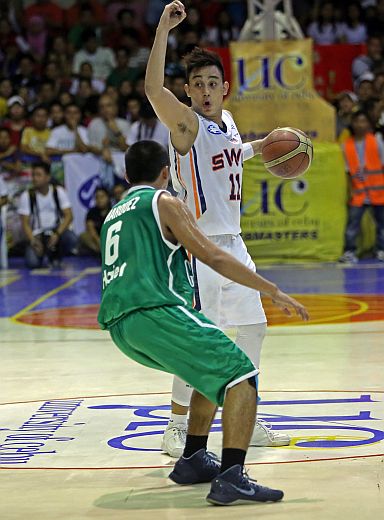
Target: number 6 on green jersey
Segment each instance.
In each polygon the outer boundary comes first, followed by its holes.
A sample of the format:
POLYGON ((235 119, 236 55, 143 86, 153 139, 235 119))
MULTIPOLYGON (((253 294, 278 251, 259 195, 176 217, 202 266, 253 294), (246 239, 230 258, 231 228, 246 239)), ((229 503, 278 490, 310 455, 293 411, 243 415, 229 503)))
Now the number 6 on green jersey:
POLYGON ((115 223, 109 227, 106 238, 105 253, 105 265, 111 265, 116 262, 119 254, 118 247, 119 249, 119 240, 120 238, 118 234, 121 229, 122 225, 122 220, 120 220, 115 223))

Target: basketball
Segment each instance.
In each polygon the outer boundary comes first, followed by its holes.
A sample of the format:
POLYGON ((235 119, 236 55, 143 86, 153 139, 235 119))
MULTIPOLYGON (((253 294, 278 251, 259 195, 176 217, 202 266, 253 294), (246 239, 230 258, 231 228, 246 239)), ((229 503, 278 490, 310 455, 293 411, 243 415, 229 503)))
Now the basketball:
POLYGON ((273 130, 265 139, 262 146, 262 158, 265 167, 269 172, 278 177, 285 179, 289 179, 297 177, 306 172, 311 164, 313 155, 313 146, 311 141, 305 133, 297 129, 287 127, 273 130))

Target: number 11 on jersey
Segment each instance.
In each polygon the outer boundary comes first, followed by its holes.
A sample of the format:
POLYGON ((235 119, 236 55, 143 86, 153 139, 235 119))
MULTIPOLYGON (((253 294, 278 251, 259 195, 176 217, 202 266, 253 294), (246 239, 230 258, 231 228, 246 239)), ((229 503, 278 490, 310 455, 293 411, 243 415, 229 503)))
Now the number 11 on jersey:
POLYGON ((240 178, 240 174, 236 174, 230 173, 229 178, 231 185, 231 190, 229 198, 229 200, 241 200, 241 191, 240 178))

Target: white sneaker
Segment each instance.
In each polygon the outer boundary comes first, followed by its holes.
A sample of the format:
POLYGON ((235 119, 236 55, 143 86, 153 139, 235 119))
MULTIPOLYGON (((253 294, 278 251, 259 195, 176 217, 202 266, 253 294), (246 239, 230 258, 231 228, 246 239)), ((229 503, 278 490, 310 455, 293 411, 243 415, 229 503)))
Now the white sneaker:
POLYGON ((343 255, 339 258, 338 262, 340 263, 351 264, 357 264, 359 260, 353 251, 348 250, 343 253, 343 255))
POLYGON ((384 250, 378 250, 376 254, 376 259, 381 262, 384 262, 384 250))
POLYGON ((286 433, 277 432, 272 430, 272 426, 268 423, 261 420, 256 420, 255 427, 250 442, 250 446, 265 447, 285 446, 290 444, 290 438, 286 433))
POLYGON ((184 424, 177 424, 169 423, 164 433, 161 446, 162 451, 168 455, 173 458, 180 458, 183 453, 186 441, 187 430, 187 426, 184 424))

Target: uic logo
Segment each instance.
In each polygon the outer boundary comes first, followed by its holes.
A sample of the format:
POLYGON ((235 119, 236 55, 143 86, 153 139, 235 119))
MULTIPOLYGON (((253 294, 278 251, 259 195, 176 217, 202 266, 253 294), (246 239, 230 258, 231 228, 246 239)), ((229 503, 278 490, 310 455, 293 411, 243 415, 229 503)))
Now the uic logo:
POLYGON ((306 82, 308 71, 308 65, 304 57, 300 54, 293 53, 281 56, 255 56, 248 60, 241 58, 237 60, 237 76, 239 88, 239 94, 250 93, 260 90, 272 90, 277 88, 291 91, 298 90, 304 87, 306 82))
POLYGON ((249 217, 261 214, 266 215, 273 215, 277 212, 289 217, 297 216, 305 213, 309 205, 308 201, 302 199, 302 195, 308 191, 308 182, 300 180, 284 181, 277 184, 268 180, 257 181, 257 191, 255 196, 242 206, 242 215, 249 217), (295 196, 286 192, 290 189, 295 196))

